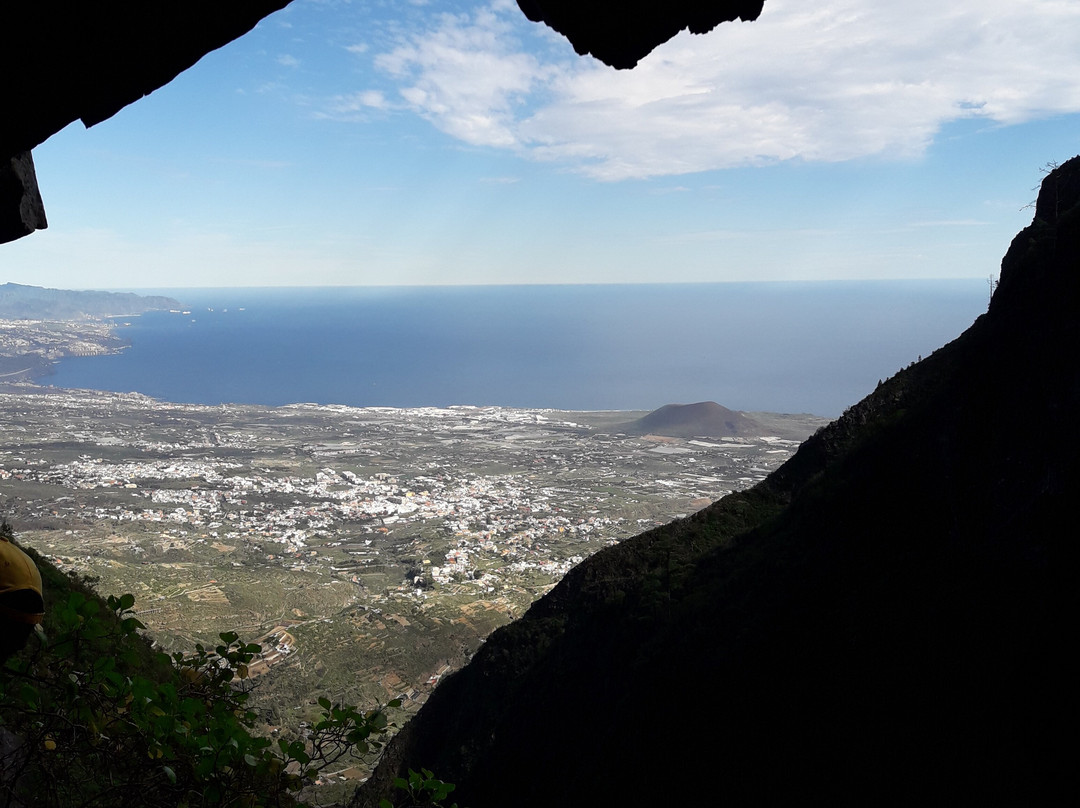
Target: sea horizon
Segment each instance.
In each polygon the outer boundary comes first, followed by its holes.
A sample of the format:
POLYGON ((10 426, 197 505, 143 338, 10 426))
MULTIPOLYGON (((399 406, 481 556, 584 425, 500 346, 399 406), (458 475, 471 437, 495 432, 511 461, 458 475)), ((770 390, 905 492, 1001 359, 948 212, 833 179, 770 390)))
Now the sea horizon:
POLYGON ((84 291, 127 292, 148 296, 159 295, 174 297, 185 292, 199 293, 307 290, 389 290, 555 288, 576 289, 594 287, 601 288, 624 287, 675 287, 798 286, 814 287, 852 285, 916 285, 959 284, 980 286, 986 292, 987 277, 948 277, 855 279, 839 278, 784 280, 772 279, 752 280, 692 281, 654 281, 555 283, 532 282, 482 283, 427 283, 307 284, 195 286, 190 287, 148 286, 87 287, 84 291))
POLYGON ((867 394, 882 379, 955 338, 986 308, 986 280, 949 280, 746 282, 695 284, 611 284, 549 285, 147 288, 129 291, 174 297, 189 314, 157 311, 138 317, 118 317, 117 333, 132 345, 117 355, 63 358, 40 384, 139 393, 177 403, 282 405, 296 403, 393 407, 492 406, 569 410, 651 410, 666 404, 712 400, 734 410, 809 413, 834 417, 867 394))

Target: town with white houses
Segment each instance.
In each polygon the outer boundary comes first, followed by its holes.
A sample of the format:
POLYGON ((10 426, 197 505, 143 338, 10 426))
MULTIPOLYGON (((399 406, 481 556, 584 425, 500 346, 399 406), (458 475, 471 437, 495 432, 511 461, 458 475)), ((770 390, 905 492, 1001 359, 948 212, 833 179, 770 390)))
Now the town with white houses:
POLYGON ((296 724, 306 713, 282 714, 282 704, 309 704, 311 693, 365 704, 403 697, 407 712, 417 708, 441 676, 466 662, 490 632, 524 611, 583 558, 623 539, 695 511, 728 493, 761 480, 795 451, 801 438, 825 422, 810 416, 773 416, 773 434, 722 438, 631 434, 622 428, 644 413, 583 413, 486 407, 391 409, 299 404, 277 408, 231 405, 213 407, 162 402, 141 395, 65 390, 15 382, 0 390, 0 511, 23 540, 69 573, 87 578, 106 594, 134 593, 137 613, 156 642, 171 650, 189 648, 229 629, 263 642, 266 653, 256 668, 268 726, 296 724))

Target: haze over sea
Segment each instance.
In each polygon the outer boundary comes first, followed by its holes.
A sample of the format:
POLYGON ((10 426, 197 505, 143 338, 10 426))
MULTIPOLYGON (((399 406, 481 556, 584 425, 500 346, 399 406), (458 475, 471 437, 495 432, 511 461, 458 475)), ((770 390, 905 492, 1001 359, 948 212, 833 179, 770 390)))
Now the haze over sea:
POLYGON ((122 321, 132 323, 118 332, 132 344, 119 355, 61 360, 46 385, 141 393, 168 401, 206 404, 241 403, 276 405, 300 402, 393 407, 483 405, 580 410, 653 409, 664 404, 713 400, 738 411, 808 412, 833 417, 871 391, 878 382, 960 334, 986 307, 986 281, 962 280, 570 286, 388 287, 135 290, 177 298, 191 314, 155 312, 122 321))

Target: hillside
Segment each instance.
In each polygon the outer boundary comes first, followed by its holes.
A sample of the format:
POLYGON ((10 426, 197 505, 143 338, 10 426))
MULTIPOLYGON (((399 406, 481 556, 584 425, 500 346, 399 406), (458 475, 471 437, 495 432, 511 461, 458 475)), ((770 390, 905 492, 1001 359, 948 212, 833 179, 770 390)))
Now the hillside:
POLYGON ((697 437, 736 437, 760 433, 760 425, 742 413, 734 411, 710 401, 686 405, 674 404, 666 405, 640 418, 619 426, 621 431, 631 434, 651 434, 672 437, 692 438, 697 437))
MULTIPOLYGON (((144 626, 133 613, 134 595, 98 597, 83 580, 67 576, 30 548, 26 549, 41 573, 46 608, 42 631, 33 632, 22 647, 5 645, 0 663, 0 805, 63 808, 92 805, 143 808, 184 805, 283 808, 326 804, 316 787, 325 769, 343 770, 377 751, 390 723, 386 712, 379 708, 359 712, 355 707, 319 698, 317 719, 300 735, 284 727, 274 727, 275 744, 265 736, 270 729, 249 700, 258 674, 280 650, 246 643, 231 631, 218 634, 219 642, 167 655, 140 633, 144 626)), ((7 521, 1 522, 0 533, 6 541, 16 541, 7 521)))
POLYGON ((1076 622, 1068 617, 1074 569, 1065 547, 1080 487, 1078 407, 1080 396, 1080 157, 1045 177, 1032 224, 1015 238, 1002 263, 1000 283, 989 310, 958 339, 892 378, 803 445, 793 458, 755 488, 723 499, 701 512, 603 551, 580 565, 520 620, 495 633, 466 668, 439 686, 417 718, 398 735, 372 780, 354 797, 355 806, 374 806, 398 771, 424 766, 459 786, 454 798, 469 806, 583 806, 815 801, 842 796, 868 802, 1046 803, 1072 772, 1061 737, 1067 737, 1065 638, 1073 635, 1076 622))
POLYGON ((11 283, 0 284, 0 319, 18 320, 24 319, 67 320, 114 315, 132 315, 155 309, 181 308, 175 299, 161 296, 145 296, 129 293, 94 291, 74 291, 54 289, 11 283))

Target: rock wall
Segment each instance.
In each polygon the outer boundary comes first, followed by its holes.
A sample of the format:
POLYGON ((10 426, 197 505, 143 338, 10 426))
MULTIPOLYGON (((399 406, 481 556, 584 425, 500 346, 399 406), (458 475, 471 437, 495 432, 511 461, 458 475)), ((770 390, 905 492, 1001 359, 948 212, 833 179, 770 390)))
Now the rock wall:
MULTIPOLYGON (((4 46, 0 48, 0 76, 4 76, 4 96, 0 108, 0 244, 47 226, 29 151, 76 119, 90 127, 163 85, 211 51, 247 32, 263 17, 286 6, 291 0, 101 0, 89 3, 65 0, 13 0, 0 11, 0 29, 5 32, 4 46)), ((544 22, 570 39, 579 53, 589 53, 618 68, 632 67, 647 53, 685 28, 700 34, 727 20, 753 20, 759 15, 764 0, 632 0, 519 0, 519 5, 530 20, 544 22)))
POLYGON ((11 0, 0 9, 0 28, 5 34, 0 53, 0 72, 4 84, 0 115, 0 242, 10 241, 47 226, 29 151, 76 119, 89 126, 113 116, 117 111, 164 85, 208 53, 250 30, 264 16, 287 5, 289 0, 100 0, 88 3, 66 0, 11 0))
POLYGON ((7 159, 0 159, 0 243, 11 241, 47 227, 45 211, 37 183, 32 156, 29 151, 22 151, 7 159))
POLYGON ((530 20, 545 23, 569 39, 579 54, 591 54, 607 64, 617 68, 631 68, 657 46, 684 30, 697 34, 708 32, 721 23, 738 19, 752 21, 760 15, 765 0, 670 0, 663 2, 646 0, 518 0, 518 5, 530 20))
POLYGON ((1002 279, 991 306, 961 337, 893 377, 804 444, 790 460, 755 488, 729 496, 691 517, 622 542, 585 560, 520 619, 494 633, 465 668, 442 682, 416 717, 393 739, 373 776, 355 797, 353 808, 376 806, 400 772, 425 767, 458 786, 454 799, 473 808, 620 805, 895 803, 1047 804, 1073 779, 1068 744, 1072 682, 1066 639, 1075 635, 1073 525, 1080 486, 1080 159, 1075 157, 1045 178, 1033 223, 1016 237, 1002 264, 1002 279))

